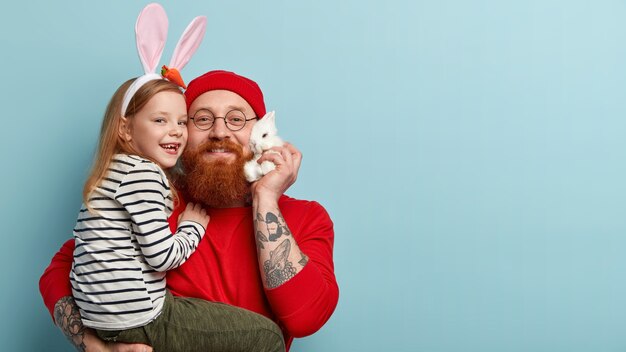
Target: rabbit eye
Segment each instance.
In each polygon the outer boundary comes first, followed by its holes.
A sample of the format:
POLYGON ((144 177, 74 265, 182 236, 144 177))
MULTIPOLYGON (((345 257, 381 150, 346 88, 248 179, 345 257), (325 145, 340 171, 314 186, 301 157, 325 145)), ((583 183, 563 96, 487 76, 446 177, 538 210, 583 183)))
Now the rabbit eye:
POLYGON ((268 133, 264 133, 262 136, 262 138, 263 138, 267 137, 268 133))

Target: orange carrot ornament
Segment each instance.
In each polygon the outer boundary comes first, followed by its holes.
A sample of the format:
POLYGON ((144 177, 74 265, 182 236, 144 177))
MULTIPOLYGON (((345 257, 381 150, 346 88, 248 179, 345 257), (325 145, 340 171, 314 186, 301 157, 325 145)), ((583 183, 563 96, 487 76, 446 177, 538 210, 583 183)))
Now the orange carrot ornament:
POLYGON ((163 77, 175 84, 185 89, 187 88, 179 72, 176 68, 169 68, 165 65, 162 66, 161 74, 163 77))

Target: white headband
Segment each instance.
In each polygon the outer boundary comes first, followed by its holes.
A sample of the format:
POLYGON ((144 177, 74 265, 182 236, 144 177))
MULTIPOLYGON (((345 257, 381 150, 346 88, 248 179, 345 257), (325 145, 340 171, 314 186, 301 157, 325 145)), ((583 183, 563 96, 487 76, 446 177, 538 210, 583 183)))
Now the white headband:
POLYGON ((186 28, 177 44, 170 62, 169 67, 164 65, 160 75, 155 72, 163 52, 168 32, 168 20, 162 5, 155 3, 151 3, 146 6, 138 16, 135 28, 138 53, 145 73, 136 79, 125 93, 122 105, 121 115, 125 115, 130 101, 137 91, 145 84, 150 81, 160 79, 167 79, 180 86, 186 88, 179 72, 188 62, 198 48, 204 36, 207 22, 206 16, 195 17, 186 28))

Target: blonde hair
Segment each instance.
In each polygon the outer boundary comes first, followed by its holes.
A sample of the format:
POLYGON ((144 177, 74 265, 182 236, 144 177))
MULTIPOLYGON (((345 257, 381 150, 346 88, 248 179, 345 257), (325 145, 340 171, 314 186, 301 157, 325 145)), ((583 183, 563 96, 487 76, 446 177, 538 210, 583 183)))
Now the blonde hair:
MULTIPOLYGON (((92 214, 94 210, 89 208, 89 199, 91 195, 101 183, 105 177, 107 173, 114 155, 119 153, 130 154, 136 154, 148 159, 145 155, 141 155, 135 151, 132 147, 120 134, 123 123, 121 111, 124 94, 135 79, 130 79, 122 84, 113 95, 107 106, 101 127, 98 147, 95 154, 92 168, 83 189, 83 202, 92 214)), ((129 122, 148 102, 152 97, 161 92, 176 92, 183 95, 182 91, 174 84, 169 81, 161 79, 149 81, 140 88, 131 99, 124 115, 129 122)), ((173 197, 176 201, 176 193, 173 187, 171 187, 173 197)))

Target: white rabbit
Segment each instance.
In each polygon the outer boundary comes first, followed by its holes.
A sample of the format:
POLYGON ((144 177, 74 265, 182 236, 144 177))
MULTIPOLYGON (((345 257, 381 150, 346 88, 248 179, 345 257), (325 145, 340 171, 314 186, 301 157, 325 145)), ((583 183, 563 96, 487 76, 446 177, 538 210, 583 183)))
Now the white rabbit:
POLYGON ((253 126, 250 137, 249 146, 254 155, 253 159, 247 162, 244 166, 244 172, 248 182, 252 182, 256 181, 266 174, 275 169, 275 164, 270 161, 265 161, 260 164, 257 162, 263 152, 268 150, 273 147, 283 146, 283 141, 277 134, 277 129, 275 123, 275 111, 269 112, 253 126))

